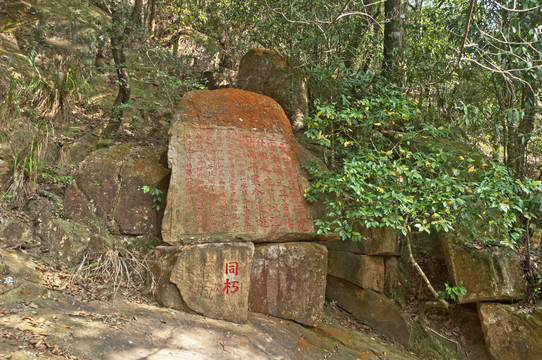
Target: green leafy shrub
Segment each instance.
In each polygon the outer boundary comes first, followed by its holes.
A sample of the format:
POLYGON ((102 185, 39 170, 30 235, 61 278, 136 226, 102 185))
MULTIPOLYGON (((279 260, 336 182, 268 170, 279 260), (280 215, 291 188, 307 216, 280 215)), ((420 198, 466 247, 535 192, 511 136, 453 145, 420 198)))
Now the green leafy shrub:
POLYGON ((514 178, 510 170, 498 161, 485 159, 478 153, 472 151, 467 153, 445 146, 445 140, 435 136, 446 134, 420 123, 415 105, 408 100, 393 92, 385 96, 356 100, 344 99, 340 108, 335 105, 319 106, 319 113, 307 122, 309 129, 305 134, 331 150, 330 160, 331 170, 322 170, 316 163, 307 167, 312 176, 311 186, 306 193, 307 200, 314 201, 322 194, 328 210, 327 217, 318 221, 319 232, 339 231, 344 239, 350 238, 359 239, 359 234, 351 232, 355 223, 369 227, 390 226, 405 234, 419 231, 451 231, 457 223, 469 224, 479 219, 481 228, 478 233, 487 241, 493 240, 492 233, 501 226, 508 234, 503 241, 507 245, 512 245, 523 231, 519 225, 521 218, 535 218, 540 196, 541 182, 528 179, 521 181, 514 178), (400 122, 405 132, 397 132, 391 128, 400 122))
POLYGON ((466 151, 443 137, 447 132, 443 129, 435 129, 421 121, 415 104, 397 92, 388 89, 377 96, 355 100, 345 97, 340 104, 317 105, 319 112, 307 122, 307 136, 329 149, 328 171, 313 163, 307 167, 312 179, 305 195, 309 201, 323 200, 327 210, 326 216, 316 221, 318 233, 338 232, 342 239, 362 240, 358 227, 392 227, 404 235, 412 262, 426 282, 435 297, 439 298, 413 257, 410 244, 410 235, 420 232, 441 231, 452 231, 459 225, 465 225, 472 229, 472 240, 482 240, 507 246, 514 246, 523 232, 522 220, 535 218, 539 210, 541 183, 528 178, 522 181, 515 179, 512 171, 497 160, 485 159, 475 151, 466 151))
POLYGON ((461 280, 458 285, 452 287, 447 284, 445 284, 445 290, 437 292, 439 300, 446 299, 451 299, 452 301, 456 301, 458 296, 461 295, 465 295, 467 292, 466 288, 463 286, 463 282, 461 280))
POLYGON ((142 189, 145 194, 148 193, 153 197, 153 208, 158 212, 159 212, 161 208, 160 204, 162 200, 161 196, 162 192, 162 191, 156 188, 148 186, 143 186, 142 189))

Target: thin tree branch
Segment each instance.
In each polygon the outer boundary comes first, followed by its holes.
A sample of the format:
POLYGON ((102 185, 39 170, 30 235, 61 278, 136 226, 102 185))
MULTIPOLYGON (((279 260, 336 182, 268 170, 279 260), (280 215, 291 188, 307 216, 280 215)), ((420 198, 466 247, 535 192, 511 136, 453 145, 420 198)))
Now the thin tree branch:
POLYGON ((339 18, 340 16, 344 11, 348 5, 351 1, 352 0, 347 0, 341 9, 337 14, 334 20, 332 20, 324 31, 325 34, 331 27, 339 18))
POLYGON ((517 9, 514 5, 514 8, 508 8, 503 5, 497 1, 495 0, 492 1, 499 7, 505 10, 512 12, 518 12, 518 13, 522 12, 526 12, 542 8, 542 5, 539 5, 531 8, 525 9, 517 9))
MULTIPOLYGON (((525 80, 520 78, 512 73, 508 70, 504 70, 500 69, 497 67, 489 67, 474 59, 466 57, 464 57, 463 60, 469 61, 474 63, 483 68, 492 72, 502 74, 505 78, 505 80, 509 81, 508 77, 512 78, 518 81, 527 85, 530 89, 530 90, 534 92, 534 89, 533 89, 531 84, 525 80)), ((521 69, 516 70, 516 71, 523 70, 528 70, 541 67, 542 66, 536 66, 536 67, 521 69)))
MULTIPOLYGON (((438 294, 433 287, 430 281, 427 277, 425 273, 414 258, 411 246, 410 234, 406 233, 408 234, 405 236, 407 248, 409 256, 411 263, 415 268, 420 276, 421 276, 431 293, 435 298, 435 300, 439 301, 439 295, 438 294)), ((445 307, 448 305, 446 301, 447 300, 440 300, 443 304, 446 304, 445 307)))
POLYGON ((475 24, 477 29, 479 30, 482 35, 486 36, 493 40, 502 44, 509 45, 530 45, 542 42, 542 39, 536 41, 532 41, 516 42, 510 41, 504 37, 504 33, 503 36, 504 41, 497 38, 482 30, 478 25, 479 24, 475 24))
POLYGON ((382 26, 375 18, 368 14, 363 12, 349 12, 351 13, 346 13, 339 16, 336 20, 340 20, 339 19, 347 16, 356 15, 361 15, 366 17, 370 19, 375 23, 381 28, 382 28, 382 26))

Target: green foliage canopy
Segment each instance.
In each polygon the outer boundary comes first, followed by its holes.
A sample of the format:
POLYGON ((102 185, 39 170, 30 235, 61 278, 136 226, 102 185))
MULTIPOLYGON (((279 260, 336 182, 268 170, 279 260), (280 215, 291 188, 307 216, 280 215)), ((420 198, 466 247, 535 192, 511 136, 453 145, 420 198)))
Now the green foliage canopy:
POLYGON ((319 234, 337 230, 343 239, 360 240, 359 226, 372 227, 391 226, 405 235, 418 232, 449 231, 459 224, 475 230, 472 235, 485 241, 497 239, 504 245, 513 245, 523 231, 520 225, 522 218, 534 218, 540 206, 541 181, 515 179, 511 170, 498 161, 484 158, 478 153, 462 149, 457 143, 444 140, 447 134, 443 128, 437 129, 420 121, 416 104, 395 91, 387 90, 378 95, 356 100, 344 97, 341 103, 319 107, 319 112, 307 122, 309 129, 306 134, 331 150, 331 169, 327 170, 313 163, 308 167, 313 179, 305 197, 311 202, 322 197, 327 209, 326 217, 317 221, 319 234), (407 130, 403 132, 394 131, 392 126, 400 122, 407 130))

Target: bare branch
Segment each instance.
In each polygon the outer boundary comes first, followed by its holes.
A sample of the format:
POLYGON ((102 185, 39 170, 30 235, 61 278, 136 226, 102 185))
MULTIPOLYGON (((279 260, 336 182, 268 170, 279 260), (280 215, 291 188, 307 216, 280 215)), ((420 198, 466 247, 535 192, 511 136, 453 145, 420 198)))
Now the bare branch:
POLYGON ((297 24, 313 25, 316 26, 323 34, 325 38, 325 32, 321 25, 319 24, 323 24, 327 23, 326 21, 314 20, 293 20, 288 18, 282 11, 274 10, 272 11, 274 11, 283 17, 287 22, 297 24))
POLYGON ((531 8, 525 9, 517 9, 514 5, 514 8, 508 8, 503 5, 497 1, 495 0, 492 1, 499 7, 505 10, 512 12, 518 12, 518 13, 522 12, 526 12, 542 8, 542 5, 539 5, 531 8))
POLYGON ((346 13, 339 16, 336 20, 340 20, 339 19, 347 16, 356 15, 361 15, 367 17, 380 27, 382 28, 382 27, 381 23, 376 20, 375 18, 368 14, 363 12, 349 12, 351 13, 346 13))
MULTIPOLYGON (((525 80, 515 75, 509 70, 503 70, 496 66, 491 67, 483 64, 478 60, 466 57, 463 57, 462 60, 470 61, 481 67, 494 73, 498 73, 504 76, 505 80, 509 82, 511 78, 516 80, 526 85, 530 90, 534 92, 534 90, 531 84, 525 80)), ((526 68, 525 70, 533 69, 542 67, 542 66, 538 66, 531 68, 526 68)))
MULTIPOLYGON (((324 32, 327 32, 335 22, 344 17, 356 15, 360 15, 364 16, 368 18, 381 27, 380 23, 372 16, 369 14, 365 12, 360 12, 356 11, 354 12, 344 13, 345 10, 347 6, 351 1, 352 0, 347 0, 347 1, 334 19, 330 22, 328 26, 324 32)), ((388 0, 381 0, 368 4, 364 5, 365 8, 379 4, 384 2, 388 0)))
POLYGON ((530 41, 514 42, 507 39, 503 33, 503 38, 504 40, 499 39, 484 31, 476 24, 476 26, 478 30, 483 35, 490 38, 491 39, 502 44, 511 45, 527 45, 532 46, 532 44, 534 44, 542 42, 542 39, 535 41, 530 41))
POLYGON ((331 27, 339 18, 339 17, 344 11, 348 5, 351 1, 352 0, 347 0, 341 9, 336 16, 334 20, 332 20, 324 31, 324 33, 328 31, 331 27))

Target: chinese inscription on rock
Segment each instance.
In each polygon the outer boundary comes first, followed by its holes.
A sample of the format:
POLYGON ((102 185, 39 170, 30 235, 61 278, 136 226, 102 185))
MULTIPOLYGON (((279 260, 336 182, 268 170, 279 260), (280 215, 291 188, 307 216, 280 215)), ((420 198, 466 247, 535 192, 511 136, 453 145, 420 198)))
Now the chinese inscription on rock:
POLYGON ((181 217, 183 235, 231 234, 292 233, 312 234, 313 227, 308 208, 303 196, 303 187, 300 183, 296 167, 300 166, 292 156, 292 152, 286 142, 250 136, 245 131, 226 129, 198 129, 185 126, 180 142, 180 152, 185 155, 180 159, 181 185, 183 195, 179 206, 185 210, 181 217))
POLYGON ((241 322, 246 320, 248 308, 248 299, 250 284, 250 275, 254 245, 250 243, 217 243, 210 244, 187 245, 182 248, 171 274, 170 281, 176 285, 181 296, 190 309, 209 317, 241 322))

